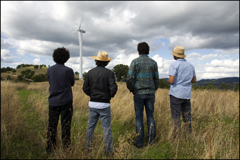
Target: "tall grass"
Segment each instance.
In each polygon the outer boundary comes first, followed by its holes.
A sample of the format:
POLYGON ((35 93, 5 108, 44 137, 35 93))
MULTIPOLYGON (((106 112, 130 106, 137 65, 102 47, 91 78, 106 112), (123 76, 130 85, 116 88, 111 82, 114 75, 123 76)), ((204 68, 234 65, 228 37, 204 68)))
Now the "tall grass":
MULTIPOLYGON (((172 122, 170 108, 170 103, 167 89, 158 89, 155 95, 155 111, 154 115, 156 123, 156 143, 152 146, 147 145, 148 139, 146 121, 146 115, 144 115, 145 130, 144 147, 140 149, 135 148, 132 142, 136 139, 135 126, 135 114, 134 109, 133 96, 127 89, 125 83, 119 82, 117 94, 111 101, 112 129, 114 148, 117 152, 112 158, 136 159, 147 158, 193 158, 202 159, 206 158, 233 159, 239 159, 239 92, 214 90, 193 90, 191 99, 192 109, 192 135, 190 140, 186 140, 184 136, 184 129, 182 129, 182 133, 179 139, 173 139, 171 135, 172 129, 172 122)), ((46 154, 44 150, 46 143, 46 132, 48 120, 48 82, 26 84, 20 83, 1 82, 1 158, 26 158, 26 154, 28 158, 36 157, 32 154, 38 154, 38 158, 46 158, 46 154), (18 143, 18 131, 24 132, 38 123, 38 127, 32 127, 32 131, 35 135, 30 134, 25 134, 32 142, 39 151, 39 153, 33 152, 34 148, 25 149, 13 154, 10 146, 14 143, 18 143), (28 92, 25 106, 28 105, 32 108, 25 111, 21 110, 20 103, 21 94, 18 94, 17 89, 28 92), (34 115, 30 123, 26 124, 26 116, 31 113, 34 115), (25 152, 25 154, 19 154, 21 152, 25 152)), ((49 158, 72 158, 76 159, 97 158, 106 158, 104 155, 104 143, 101 122, 98 123, 95 130, 93 151, 87 154, 84 148, 86 131, 88 116, 88 105, 89 97, 84 94, 82 90, 83 81, 77 81, 73 89, 73 115, 71 136, 73 147, 72 152, 63 152, 61 145, 61 126, 58 124, 58 136, 57 140, 58 146, 54 154, 49 158)))
POLYGON ((7 82, 3 83, 1 81, 1 152, 2 150, 1 155, 4 155, 5 158, 11 158, 7 156, 12 152, 12 143, 14 143, 14 141, 18 136, 18 131, 21 130, 20 122, 21 123, 19 108, 19 98, 17 94, 16 93, 16 89, 15 91, 16 86, 14 86, 10 83, 7 82), (4 149, 4 154, 3 151, 3 147, 4 149))

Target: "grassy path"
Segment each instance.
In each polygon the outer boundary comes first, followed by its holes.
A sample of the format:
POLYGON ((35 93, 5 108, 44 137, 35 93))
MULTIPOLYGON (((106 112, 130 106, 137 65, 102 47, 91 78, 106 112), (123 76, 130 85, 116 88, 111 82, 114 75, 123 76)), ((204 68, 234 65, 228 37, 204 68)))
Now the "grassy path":
POLYGON ((36 94, 36 91, 17 90, 21 101, 21 111, 20 109, 21 114, 21 118, 23 121, 22 123, 24 128, 22 132, 19 133, 19 137, 18 142, 16 142, 15 148, 18 153, 14 155, 19 155, 19 158, 30 159, 47 158, 44 147, 41 141, 42 138, 44 138, 45 130, 47 129, 41 127, 39 124, 41 124, 40 120, 36 119, 37 115, 35 111, 33 110, 32 106, 27 103, 27 99, 30 94, 36 94))

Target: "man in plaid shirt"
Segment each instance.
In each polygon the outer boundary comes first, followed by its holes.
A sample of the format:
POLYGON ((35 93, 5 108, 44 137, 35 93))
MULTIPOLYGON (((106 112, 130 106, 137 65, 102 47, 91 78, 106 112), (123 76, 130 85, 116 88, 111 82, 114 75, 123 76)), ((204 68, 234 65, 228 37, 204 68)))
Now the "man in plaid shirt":
POLYGON ((149 47, 147 43, 146 42, 142 42, 140 43, 139 43, 137 48, 139 55, 139 57, 135 59, 131 62, 130 68, 127 75, 126 84, 127 82, 127 87, 134 95, 134 106, 136 117, 136 129, 137 137, 135 141, 134 145, 139 148, 143 147, 144 132, 143 117, 144 105, 146 110, 148 130, 149 139, 148 143, 150 144, 154 144, 154 140, 156 136, 156 128, 153 114, 154 114, 155 93, 158 88, 159 81, 158 66, 156 62, 152 59, 148 57, 149 51, 149 47))

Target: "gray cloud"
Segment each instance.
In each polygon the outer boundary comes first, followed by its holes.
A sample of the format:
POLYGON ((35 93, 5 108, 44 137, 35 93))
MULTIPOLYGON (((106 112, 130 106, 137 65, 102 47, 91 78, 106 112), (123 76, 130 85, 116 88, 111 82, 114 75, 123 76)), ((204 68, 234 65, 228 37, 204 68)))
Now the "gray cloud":
MULTIPOLYGON (((1 6, 1 32, 10 37, 12 37, 18 41, 25 40, 35 40, 47 42, 51 42, 52 46, 45 50, 45 54, 51 56, 53 48, 64 46, 68 47, 73 58, 79 56, 78 41, 77 33, 71 33, 78 28, 81 19, 85 14, 81 28, 87 31, 83 35, 83 56, 92 56, 97 54, 101 50, 107 50, 111 56, 115 57, 120 51, 125 50, 121 53, 128 54, 136 52, 136 42, 148 41, 153 52, 162 44, 156 45, 153 39, 178 37, 175 41, 171 42, 168 47, 171 51, 177 45, 185 45, 187 50, 194 49, 208 48, 221 49, 230 49, 239 48, 239 2, 234 1, 212 2, 205 1, 201 2, 163 1, 146 2, 142 1, 134 2, 135 1, 128 2, 114 1, 104 2, 100 1, 52 2, 43 1, 41 2, 19 2, 11 1, 9 2, 3 2, 1 6), (192 38, 196 39, 196 43, 190 43, 185 38, 185 34, 190 34, 192 38)), ((7 47, 2 42, 1 37, 1 47, 7 47)), ((21 50, 28 50, 26 47, 21 50)), ((38 52, 34 53, 31 54, 39 54, 38 52)))
POLYGON ((7 49, 11 47, 11 44, 7 42, 5 42, 5 41, 2 37, 1 40, 1 49, 7 49))

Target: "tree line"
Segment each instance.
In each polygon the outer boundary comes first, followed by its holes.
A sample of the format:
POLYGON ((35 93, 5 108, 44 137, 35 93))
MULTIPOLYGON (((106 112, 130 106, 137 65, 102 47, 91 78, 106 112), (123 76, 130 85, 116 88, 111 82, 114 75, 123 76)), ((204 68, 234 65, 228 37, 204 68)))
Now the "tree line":
MULTIPOLYGON (((36 82, 40 82, 47 81, 47 73, 45 74, 41 74, 35 75, 34 76, 35 72, 30 70, 31 69, 28 69, 21 72, 21 75, 18 76, 18 80, 22 81, 25 78, 30 79, 36 82)), ((116 79, 116 81, 121 82, 126 82, 127 75, 129 68, 129 66, 127 65, 119 64, 115 66, 114 66, 112 70, 114 72, 116 79)), ((217 87, 210 83, 206 84, 208 85, 193 85, 192 88, 194 90, 200 89, 203 90, 205 89, 210 90, 216 90, 218 89, 217 87)), ((239 91, 239 83, 236 84, 231 87, 228 85, 224 83, 222 83, 219 89, 224 90, 228 90, 230 88, 235 91, 239 91)), ((159 79, 159 88, 166 89, 170 89, 170 86, 166 79, 159 79)), ((33 66, 36 69, 44 67, 46 67, 47 66, 43 64, 41 65, 23 64, 21 64, 16 67, 18 68, 33 66)), ((1 72, 3 72, 12 71, 14 74, 16 71, 16 69, 8 67, 4 68, 5 67, 1 68, 1 72)), ((87 73, 88 72, 84 72, 83 75, 83 79, 84 81, 87 73)), ((74 75, 79 76, 79 72, 76 71, 74 75)), ((75 78, 76 80, 80 78, 75 78)))
MULTIPOLYGON (((21 64, 16 67, 17 69, 25 67, 34 66, 35 69, 41 68, 40 69, 43 67, 45 67, 47 66, 43 64, 39 65, 27 64, 21 64)), ((50 65, 49 66, 50 68, 50 65)))
MULTIPOLYGON (((5 73, 9 71, 13 71, 11 72, 15 73, 17 68, 18 69, 25 67, 33 66, 35 70, 36 69, 40 68, 41 69, 42 67, 46 67, 47 66, 43 64, 39 65, 27 64, 21 64, 17 66, 15 70, 15 68, 7 67, 2 67, 1 69, 1 73, 5 73)), ((49 66, 50 68, 50 65, 49 66)))
POLYGON ((224 82, 222 83, 221 84, 219 88, 215 86, 211 83, 209 83, 206 85, 193 85, 192 88, 193 90, 197 90, 198 89, 202 90, 206 89, 207 90, 219 90, 217 89, 226 90, 231 89, 235 91, 239 91, 239 83, 233 84, 231 86, 226 84, 224 82))
POLYGON ((9 67, 5 67, 7 68, 4 67, 2 68, 1 69, 1 73, 5 73, 9 71, 12 71, 14 74, 16 71, 16 69, 9 67))

